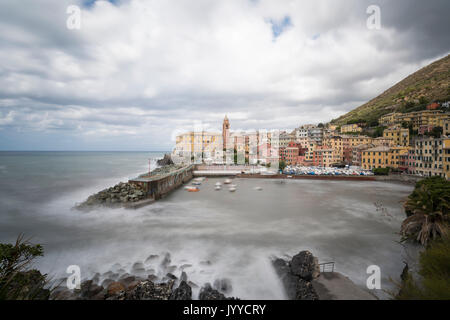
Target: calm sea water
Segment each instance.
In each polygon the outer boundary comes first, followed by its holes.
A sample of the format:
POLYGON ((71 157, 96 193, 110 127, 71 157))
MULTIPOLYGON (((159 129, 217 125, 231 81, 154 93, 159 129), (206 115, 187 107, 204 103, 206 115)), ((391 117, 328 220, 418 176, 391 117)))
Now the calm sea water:
MULTIPOLYGON (((80 265, 84 278, 111 270, 117 262, 125 272, 132 273, 131 266, 134 262, 144 262, 149 255, 155 254, 161 257, 167 252, 171 254, 174 273, 179 276, 181 265, 189 265, 185 270, 190 280, 200 285, 221 278, 230 279, 233 288, 230 294, 245 299, 284 299, 285 295, 270 263, 272 256, 291 256, 302 250, 310 250, 323 262, 336 261, 336 270, 348 276, 363 288, 367 277, 366 270, 369 265, 378 265, 382 270, 382 289, 393 288, 389 278, 398 279, 408 254, 399 243, 398 229, 404 217, 401 202, 412 190, 411 186, 382 182, 317 181, 306 180, 286 181, 234 179, 238 191, 232 194, 225 189, 215 192, 213 184, 224 179, 209 179, 202 184, 200 193, 188 193, 181 188, 154 205, 135 210, 113 209, 99 209, 85 214, 72 209, 75 203, 83 201, 93 193, 148 170, 148 159, 152 158, 152 166, 164 153, 126 152, 0 152, 0 242, 13 242, 20 232, 32 237, 33 242, 44 244, 45 256, 36 262, 37 267, 55 277, 63 276, 68 265, 80 265), (262 187, 261 192, 254 189, 258 186, 262 187)), ((145 266, 158 272, 158 261, 145 266)))

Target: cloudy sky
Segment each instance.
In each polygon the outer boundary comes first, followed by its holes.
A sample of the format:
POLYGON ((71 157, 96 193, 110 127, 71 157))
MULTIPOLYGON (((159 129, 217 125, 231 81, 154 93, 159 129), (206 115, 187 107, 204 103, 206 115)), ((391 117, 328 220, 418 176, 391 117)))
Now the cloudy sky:
POLYGON ((232 129, 294 128, 302 124, 328 121, 366 102, 419 68, 450 53, 450 0, 341 0, 285 0, 114 0, 109 1, 81 0, 0 0, 0 150, 171 150, 176 133, 187 130, 200 121, 206 129, 218 130, 226 113, 230 119, 232 129), (367 29, 367 7, 373 3, 381 8, 381 30, 367 29), (80 30, 67 28, 68 5, 77 5, 81 10, 81 26, 80 30))

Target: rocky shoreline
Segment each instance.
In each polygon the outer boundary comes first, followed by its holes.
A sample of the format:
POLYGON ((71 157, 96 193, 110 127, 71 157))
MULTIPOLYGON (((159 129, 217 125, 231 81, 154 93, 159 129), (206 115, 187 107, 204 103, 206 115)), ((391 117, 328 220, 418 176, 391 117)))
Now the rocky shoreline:
MULTIPOLYGON (((156 255, 150 255, 145 262, 137 262, 133 264, 130 271, 132 274, 128 273, 125 267, 118 264, 113 265, 111 270, 102 274, 96 273, 91 279, 83 281, 79 289, 69 290, 66 286, 66 279, 61 279, 59 285, 53 289, 50 298, 56 300, 191 300, 195 298, 202 300, 236 300, 237 298, 225 296, 232 290, 231 280, 227 279, 215 279, 213 285, 206 283, 201 286, 189 280, 187 273, 183 270, 193 267, 189 264, 185 264, 177 266, 171 264, 171 257, 168 252, 162 256, 156 255), (200 289, 197 297, 193 297, 193 289, 200 289)), ((211 263, 207 261, 203 265, 208 265, 211 263)))
MULTIPOLYGON (((187 274, 184 270, 192 266, 188 264, 177 266, 171 265, 171 255, 167 252, 164 256, 150 255, 145 262, 135 262, 130 270, 134 275, 127 273, 123 266, 117 264, 109 271, 103 274, 96 273, 93 278, 82 282, 80 289, 70 290, 66 288, 65 283, 66 279, 62 279, 60 286, 52 290, 50 299, 61 300, 191 300, 195 299, 202 300, 239 300, 239 298, 227 296, 232 292, 232 282, 227 278, 216 279, 212 283, 205 283, 201 286, 189 280, 187 274), (198 292, 198 296, 193 296, 194 288, 198 292), (158 265, 146 263, 159 261, 158 265), (159 271, 155 271, 157 267, 159 271)), ((284 286, 288 298, 292 300, 318 300, 319 298, 311 282, 320 275, 318 260, 308 251, 302 251, 289 261, 278 258, 272 261, 275 270, 284 286)), ((211 262, 204 262, 208 266, 211 262)))

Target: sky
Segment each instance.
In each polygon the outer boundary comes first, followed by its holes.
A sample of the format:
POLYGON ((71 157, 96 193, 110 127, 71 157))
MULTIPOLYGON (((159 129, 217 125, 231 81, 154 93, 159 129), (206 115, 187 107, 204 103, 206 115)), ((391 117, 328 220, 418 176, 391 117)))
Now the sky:
POLYGON ((224 115, 229 117, 232 130, 293 129, 303 124, 327 122, 365 103, 418 69, 450 53, 450 2, 446 0, 340 0, 295 0, 114 0, 106 1, 84 0, 0 0, 0 150, 79 150, 168 151, 173 149, 176 134, 202 126, 205 130, 220 131, 224 115), (380 7, 381 29, 367 28, 367 21, 372 15, 366 11, 371 4, 380 7), (75 16, 66 10, 71 4, 80 7, 80 29, 67 28, 67 21, 75 16))

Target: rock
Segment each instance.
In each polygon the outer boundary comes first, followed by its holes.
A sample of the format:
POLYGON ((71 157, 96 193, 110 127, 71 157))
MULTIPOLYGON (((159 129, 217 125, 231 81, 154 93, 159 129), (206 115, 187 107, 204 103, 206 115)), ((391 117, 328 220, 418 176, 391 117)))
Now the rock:
POLYGON ((231 292, 232 288, 231 281, 228 279, 217 279, 214 281, 213 288, 219 291, 224 293, 228 293, 231 292))
POLYGON ((145 261, 145 265, 146 264, 150 263, 155 260, 160 256, 156 255, 149 255, 145 261))
POLYGON ((137 262, 133 264, 132 268, 133 272, 134 270, 143 269, 145 268, 144 264, 141 262, 137 262))
POLYGON ((300 278, 297 283, 296 288, 296 299, 299 300, 319 300, 319 298, 311 282, 305 280, 300 278))
POLYGON ((95 283, 99 283, 100 281, 100 274, 98 273, 96 273, 92 279, 93 282, 95 283))
POLYGON ((320 275, 320 270, 317 259, 313 256, 311 252, 307 251, 303 251, 293 257, 290 263, 290 267, 292 274, 296 275, 305 280, 310 281, 316 278, 320 275))
POLYGON ((151 275, 148 275, 147 280, 151 281, 153 282, 157 280, 159 278, 155 275, 153 274, 149 274, 151 275))
POLYGON ((172 160, 170 155, 169 154, 165 154, 163 158, 164 159, 157 160, 157 164, 160 166, 162 166, 173 165, 174 164, 172 160))
POLYGON ((107 295, 111 297, 114 296, 118 295, 120 292, 125 291, 126 288, 125 287, 122 283, 118 282, 113 282, 108 286, 107 291, 107 295))
POLYGON ((172 280, 177 280, 178 279, 175 275, 171 273, 167 273, 166 276, 168 278, 172 280))
POLYGON ((128 300, 168 300, 172 294, 173 281, 169 281, 168 283, 164 283, 156 284, 151 281, 144 281, 139 283, 134 289, 127 293, 126 298, 128 300))
POLYGON ((192 264, 184 264, 179 267, 181 270, 185 270, 184 269, 192 267, 192 264))
POLYGON ((162 268, 166 269, 169 265, 171 262, 171 258, 170 253, 166 253, 163 259, 160 264, 162 268))
POLYGON ((101 292, 104 288, 94 283, 93 280, 87 280, 89 281, 84 281, 81 285, 80 293, 80 297, 84 299, 90 299, 94 296, 101 292))
POLYGON ((318 261, 309 251, 301 251, 298 255, 294 256, 289 263, 282 259, 275 259, 272 263, 277 274, 282 282, 287 294, 288 298, 292 300, 319 300, 318 296, 312 285, 311 281, 320 275, 320 271, 318 261))
POLYGON ((184 281, 187 282, 187 276, 186 272, 183 271, 181 274, 180 279, 180 281, 184 281))
POLYGON ((198 288, 199 286, 195 283, 191 281, 189 281, 187 282, 190 287, 194 288, 198 288))
POLYGON ((206 283, 201 289, 199 295, 199 300, 226 300, 226 299, 225 295, 214 289, 213 289, 209 283, 206 283))
POLYGON ((170 300, 192 300, 192 290, 190 286, 184 281, 181 281, 181 282, 178 288, 174 290, 169 299, 170 300))
POLYGON ((141 281, 140 280, 136 280, 132 282, 127 286, 127 290, 132 290, 139 285, 141 281))
POLYGON ((106 289, 112 282, 113 284, 114 280, 108 278, 104 280, 103 280, 101 284, 101 286, 105 287, 106 289))

